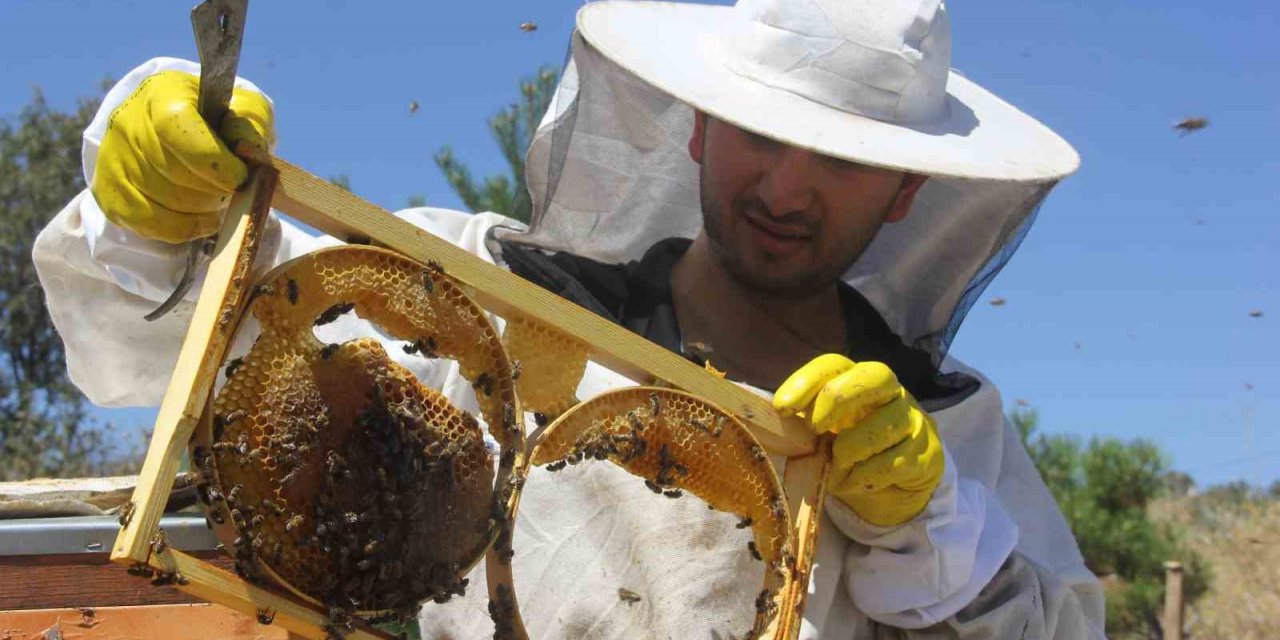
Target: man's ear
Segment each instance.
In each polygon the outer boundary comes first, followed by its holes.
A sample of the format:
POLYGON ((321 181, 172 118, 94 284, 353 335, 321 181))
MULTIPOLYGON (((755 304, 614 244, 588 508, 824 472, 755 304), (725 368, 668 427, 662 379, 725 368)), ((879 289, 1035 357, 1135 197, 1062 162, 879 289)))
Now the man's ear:
POLYGON ((895 223, 905 218, 910 211, 916 195, 927 180, 929 176, 907 173, 904 177, 889 213, 884 222, 895 223))
POLYGON ((694 128, 688 143, 688 151, 691 158, 695 163, 701 164, 702 160, 703 142, 707 117, 705 113, 695 109, 694 112, 694 128))

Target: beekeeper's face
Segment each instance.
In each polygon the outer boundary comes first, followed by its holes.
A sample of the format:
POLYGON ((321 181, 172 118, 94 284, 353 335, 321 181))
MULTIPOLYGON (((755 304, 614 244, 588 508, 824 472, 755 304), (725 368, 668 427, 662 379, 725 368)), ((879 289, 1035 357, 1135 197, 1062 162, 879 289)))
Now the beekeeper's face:
POLYGON ((912 199, 926 177, 839 160, 779 143, 698 112, 689 146, 690 157, 701 166, 701 200, 705 231, 714 252, 734 277, 750 288, 776 295, 803 296, 833 284, 858 258, 884 223, 900 220, 908 213, 912 199))

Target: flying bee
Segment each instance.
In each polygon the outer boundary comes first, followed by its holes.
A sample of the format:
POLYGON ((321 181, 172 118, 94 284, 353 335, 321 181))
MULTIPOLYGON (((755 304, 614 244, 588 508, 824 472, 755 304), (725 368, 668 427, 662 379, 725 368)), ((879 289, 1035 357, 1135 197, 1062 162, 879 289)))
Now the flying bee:
POLYGON ((230 379, 242 364, 244 359, 238 357, 229 361, 224 370, 225 377, 230 379))
POLYGON ((528 21, 520 23, 519 27, 521 31, 528 33, 533 32, 537 30, 538 26, 535 22, 528 21))
POLYGON ((625 588, 618 588, 618 595, 620 600, 628 604, 631 604, 642 601, 642 597, 637 593, 625 588))
POLYGON ((334 322, 341 316, 353 310, 355 306, 355 303, 345 302, 333 305, 328 308, 319 315, 314 322, 314 326, 322 326, 334 322))
POLYGON ((297 282, 291 278, 287 282, 287 296, 291 305, 296 305, 299 297, 299 290, 297 282))
POLYGON ((1181 133, 1179 134, 1184 136, 1196 131, 1203 129, 1209 125, 1209 118, 1201 117, 1191 117, 1183 120, 1175 124, 1173 128, 1181 133))
POLYGON ((748 549, 753 558, 757 560, 762 560, 762 557, 756 544, 754 540, 750 540, 747 544, 748 549))
POLYGON ((327 360, 333 356, 339 349, 340 345, 336 343, 329 343, 320 350, 319 354, 322 360, 327 360))

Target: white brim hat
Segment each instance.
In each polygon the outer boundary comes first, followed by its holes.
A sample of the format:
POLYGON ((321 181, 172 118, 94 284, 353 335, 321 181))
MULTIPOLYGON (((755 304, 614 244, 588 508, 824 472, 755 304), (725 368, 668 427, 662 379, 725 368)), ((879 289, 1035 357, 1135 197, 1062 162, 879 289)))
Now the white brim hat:
POLYGON ((934 176, 1027 182, 1059 179, 1077 170, 1080 158, 1068 143, 1045 126, 948 67, 950 39, 946 9, 938 2, 895 2, 743 0, 735 7, 644 1, 610 0, 588 4, 578 12, 577 27, 586 41, 614 63, 692 107, 737 126, 812 151, 857 162, 934 176))
POLYGON ((692 238, 701 232, 700 167, 688 155, 694 108, 769 137, 835 157, 929 175, 905 219, 885 226, 842 278, 867 298, 899 337, 941 362, 965 315, 1024 239, 1040 205, 1060 178, 1077 169, 1078 157, 1068 144, 1039 123, 950 70, 947 19, 939 0, 740 0, 734 8, 632 0, 606 0, 581 7, 567 67, 527 154, 524 176, 534 211, 529 230, 496 234, 526 245, 614 264, 638 260, 657 242, 670 237, 692 238), (792 38, 797 28, 786 20, 816 23, 832 18, 841 24, 826 31, 857 32, 863 43, 831 37, 824 43, 792 38))

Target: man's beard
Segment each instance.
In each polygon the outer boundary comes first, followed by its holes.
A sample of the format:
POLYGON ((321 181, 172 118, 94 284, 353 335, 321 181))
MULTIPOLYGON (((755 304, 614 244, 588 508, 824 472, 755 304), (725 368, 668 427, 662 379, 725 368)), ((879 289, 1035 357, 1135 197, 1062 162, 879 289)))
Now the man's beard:
MULTIPOLYGON (((802 299, 824 290, 836 284, 862 253, 869 241, 858 243, 844 259, 821 265, 816 269, 789 274, 782 274, 771 270, 765 261, 753 267, 747 264, 743 254, 726 242, 722 224, 726 214, 716 207, 715 200, 706 192, 705 163, 701 169, 700 194, 704 231, 707 236, 713 256, 739 284, 751 291, 774 298, 791 299, 802 299)), ((740 197, 730 204, 731 211, 726 213, 742 219, 745 210, 752 206, 764 207, 763 203, 740 197)), ((811 229, 812 241, 816 242, 821 229, 811 229)))

